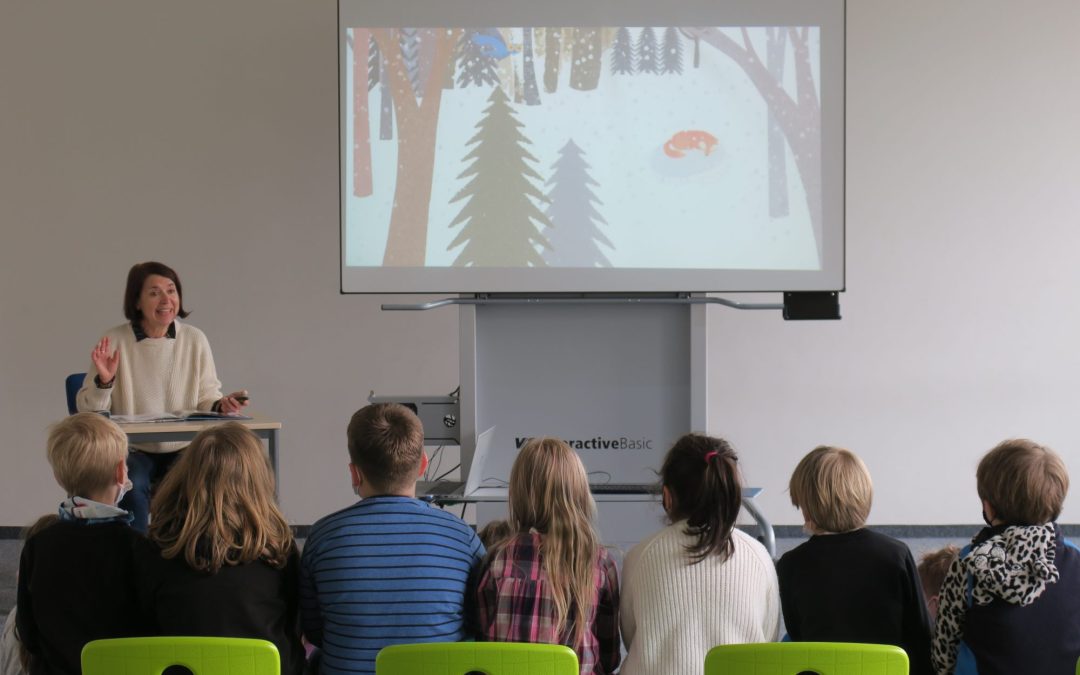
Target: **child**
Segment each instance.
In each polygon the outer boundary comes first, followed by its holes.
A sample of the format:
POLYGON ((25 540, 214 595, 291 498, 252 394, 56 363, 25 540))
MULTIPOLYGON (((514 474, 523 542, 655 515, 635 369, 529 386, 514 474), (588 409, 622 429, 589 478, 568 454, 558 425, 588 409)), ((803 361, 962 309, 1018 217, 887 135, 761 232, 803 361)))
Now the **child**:
POLYGON ((934 664, 939 675, 977 673, 981 675, 998 675, 1022 673, 1072 674, 1080 657, 1080 551, 1064 538, 1056 522, 1068 490, 1069 478, 1062 460, 1048 448, 1024 439, 1004 441, 989 452, 981 461, 976 471, 977 489, 988 526, 978 533, 950 568, 943 584, 933 647, 934 664))
POLYGON ((715 645, 775 641, 779 633, 779 596, 774 564, 762 544, 734 527, 741 505, 741 482, 735 452, 725 440, 691 433, 679 439, 669 451, 662 465, 663 505, 671 524, 632 548, 624 563, 620 612, 623 637, 628 653, 620 672, 625 675, 700 675, 706 653, 715 645))
POLYGON ((912 675, 930 675, 931 669, 929 652, 930 624, 914 560, 904 543, 864 528, 872 503, 872 482, 866 466, 852 451, 823 445, 808 453, 797 466, 789 482, 791 502, 802 511, 806 529, 812 534, 809 540, 783 556, 777 566, 782 608, 787 631, 794 641, 850 642, 895 645, 907 651, 912 675))
POLYGON ((948 545, 938 550, 924 553, 920 558, 917 568, 924 597, 931 622, 936 621, 940 599, 941 587, 947 572, 953 561, 958 557, 960 549, 954 545, 948 545))
POLYGON ((478 536, 486 549, 490 549, 495 545, 507 538, 513 533, 508 522, 500 519, 491 521, 478 530, 478 536))
MULTIPOLYGON (((3 626, 3 634, 0 640, 0 675, 22 675, 32 672, 31 659, 30 655, 19 640, 15 632, 16 616, 16 608, 12 607, 3 626)), ((39 518, 22 532, 22 539, 25 541, 57 522, 60 517, 56 514, 48 514, 39 518)))
POLYGON ((616 671, 620 661, 618 576, 616 566, 600 543, 594 527, 595 508, 582 462, 575 452, 560 440, 542 438, 529 441, 520 451, 511 470, 509 485, 509 521, 514 535, 500 542, 489 556, 479 582, 478 597, 479 638, 492 641, 530 642, 568 645, 577 652, 582 675, 607 675, 616 671))
POLYGON ((234 422, 210 427, 197 435, 161 484, 151 503, 150 540, 141 547, 139 591, 145 614, 154 617, 157 634, 255 638, 274 642, 281 658, 281 673, 300 675, 305 663, 299 630, 299 555, 289 526, 274 501, 274 479, 259 439, 241 425, 234 422))
POLYGON ((354 505, 323 518, 314 525, 304 547, 301 568, 302 625, 306 638, 321 651, 319 671, 324 674, 349 673, 374 673, 375 657, 381 648, 390 644, 462 640, 466 635, 467 583, 485 552, 475 532, 460 519, 415 498, 416 482, 428 464, 423 451, 423 427, 414 413, 403 405, 390 403, 369 405, 354 414, 347 430, 352 488, 362 499, 354 505))
POLYGON ((134 553, 142 537, 130 527, 131 515, 116 506, 128 487, 126 462, 128 450, 127 436, 111 421, 94 413, 78 413, 53 426, 48 436, 47 457, 57 481, 69 497, 60 504, 60 520, 27 540, 22 551, 18 581, 16 623, 19 638, 33 660, 33 673, 81 674, 81 650, 87 642, 97 639, 145 635, 145 621, 140 613, 134 585, 135 576, 134 553))

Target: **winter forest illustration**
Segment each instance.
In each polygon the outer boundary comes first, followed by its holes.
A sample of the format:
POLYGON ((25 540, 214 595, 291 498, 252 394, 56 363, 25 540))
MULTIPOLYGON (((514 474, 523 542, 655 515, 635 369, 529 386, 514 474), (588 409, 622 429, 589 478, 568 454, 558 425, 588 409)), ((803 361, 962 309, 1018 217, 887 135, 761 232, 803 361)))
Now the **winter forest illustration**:
POLYGON ((819 28, 813 27, 674 27, 358 28, 347 29, 343 68, 343 212, 347 266, 584 267, 814 270, 820 267, 822 204, 819 28))

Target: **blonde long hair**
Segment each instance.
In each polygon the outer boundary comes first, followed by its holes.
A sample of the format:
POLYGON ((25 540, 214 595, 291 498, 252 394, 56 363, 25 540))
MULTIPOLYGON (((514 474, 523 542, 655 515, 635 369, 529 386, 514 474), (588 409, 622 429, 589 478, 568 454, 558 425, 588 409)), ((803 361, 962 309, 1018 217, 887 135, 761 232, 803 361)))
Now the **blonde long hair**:
POLYGON ((524 532, 534 529, 541 534, 542 565, 551 587, 556 614, 555 628, 561 635, 571 626, 574 645, 580 645, 586 628, 586 620, 591 612, 595 595, 594 571, 600 544, 594 525, 596 507, 588 485, 586 472, 578 455, 565 443, 558 439, 538 438, 530 441, 521 449, 512 467, 509 484, 509 520, 514 532, 524 532))
POLYGON ((224 566, 235 566, 261 559, 278 568, 284 567, 293 545, 292 532, 274 500, 274 479, 259 439, 240 424, 232 422, 208 428, 198 434, 163 480, 152 501, 149 537, 161 547, 164 558, 184 557, 189 566, 200 571, 215 573, 224 566))

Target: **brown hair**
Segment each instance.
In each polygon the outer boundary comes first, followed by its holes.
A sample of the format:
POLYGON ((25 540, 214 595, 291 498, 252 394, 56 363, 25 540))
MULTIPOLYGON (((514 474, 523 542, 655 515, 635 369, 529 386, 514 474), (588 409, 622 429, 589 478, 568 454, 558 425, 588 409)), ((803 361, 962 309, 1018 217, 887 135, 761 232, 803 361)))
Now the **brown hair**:
POLYGON ((65 418, 50 428, 47 444, 47 458, 58 484, 71 496, 86 497, 116 484, 116 470, 119 464, 126 461, 128 453, 128 439, 124 432, 112 421, 96 413, 82 412, 65 418))
POLYGON ((940 549, 924 553, 920 558, 917 568, 925 599, 940 594, 941 587, 950 566, 959 557, 960 548, 954 545, 947 545, 940 549))
POLYGON ((162 263, 153 261, 135 264, 129 271, 127 278, 124 296, 123 308, 125 317, 132 322, 140 321, 143 317, 138 305, 143 287, 147 278, 152 275, 158 275, 170 279, 175 285, 180 302, 180 308, 177 314, 180 318, 185 318, 190 315, 183 305, 183 295, 181 282, 177 274, 173 269, 162 263))
POLYGON ((550 438, 534 438, 522 447, 512 466, 509 482, 509 523, 514 532, 526 532, 533 528, 542 536, 543 568, 551 588, 555 612, 554 628, 560 634, 572 627, 573 645, 580 646, 595 599, 596 592, 594 572, 600 545, 594 525, 596 509, 588 484, 586 471, 578 455, 563 441, 550 438))
POLYGON ((417 479, 423 453, 424 432, 421 421, 409 408, 397 403, 380 403, 363 407, 352 416, 347 430, 348 448, 351 462, 359 468, 366 480, 379 490, 392 490, 406 486, 417 479))
POLYGON ((261 443, 255 435, 238 423, 229 422, 200 431, 163 480, 152 500, 149 538, 159 545, 165 558, 174 558, 182 554, 189 567, 214 574, 223 566, 235 566, 261 559, 278 568, 283 568, 294 545, 292 532, 274 500, 274 479, 261 443))
POLYGON ((839 533, 859 529, 865 525, 871 508, 873 492, 872 482, 868 469, 860 458, 849 450, 830 446, 819 446, 802 458, 793 473, 789 483, 789 491, 792 504, 804 512, 806 517, 821 531, 839 533))
POLYGON ((477 534, 479 539, 486 549, 492 549, 498 544, 509 538, 514 533, 508 521, 502 519, 490 521, 478 530, 477 534))
POLYGON ((695 542, 686 546, 694 565, 711 555, 716 554, 723 560, 728 558, 734 550, 731 536, 741 505, 741 485, 736 454, 726 440, 698 434, 687 434, 678 440, 668 452, 661 469, 661 480, 673 499, 669 515, 671 521, 686 520, 685 534, 696 538, 695 542))
POLYGON ((976 474, 978 495, 993 507, 996 518, 1009 525, 1038 525, 1055 521, 1060 514, 1069 486, 1069 477, 1065 466, 1060 457, 1050 449, 1027 439, 1005 440, 987 453, 980 462, 976 474))

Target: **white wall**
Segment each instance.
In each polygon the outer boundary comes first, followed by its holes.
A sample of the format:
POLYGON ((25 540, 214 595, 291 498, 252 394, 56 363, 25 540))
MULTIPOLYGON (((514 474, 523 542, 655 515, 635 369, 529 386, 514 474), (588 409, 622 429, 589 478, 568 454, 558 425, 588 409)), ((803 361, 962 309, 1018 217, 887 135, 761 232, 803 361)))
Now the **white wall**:
MULTIPOLYGON (((136 260, 161 259, 181 271, 192 322, 208 334, 226 387, 251 389, 254 409, 284 420, 281 499, 291 521, 305 524, 350 501, 344 445, 344 423, 371 391, 445 394, 457 385, 457 313, 387 314, 377 308, 387 298, 338 295, 336 4, 327 0, 52 1, 0 3, 0 457, 0 525, 21 525, 55 506, 60 496, 43 457, 44 429, 64 413, 62 377, 87 367, 90 348, 105 328, 119 322, 125 270, 136 260)), ((852 0, 848 28, 848 287, 840 323, 784 323, 776 316, 711 309, 710 431, 729 436, 741 451, 749 481, 767 487, 762 506, 777 524, 799 522, 784 493, 787 476, 800 455, 822 441, 846 445, 864 455, 876 479, 875 523, 970 523, 979 520, 972 474, 979 455, 1005 436, 1028 435, 1059 449, 1075 472, 1079 432, 1073 422, 1080 324, 1070 301, 1080 275, 1074 260, 1080 222, 1080 45, 1073 39, 1080 6, 1071 0, 1026 4, 977 0, 905 3, 852 0)), ((1073 498, 1063 520, 1080 520, 1073 498)))

